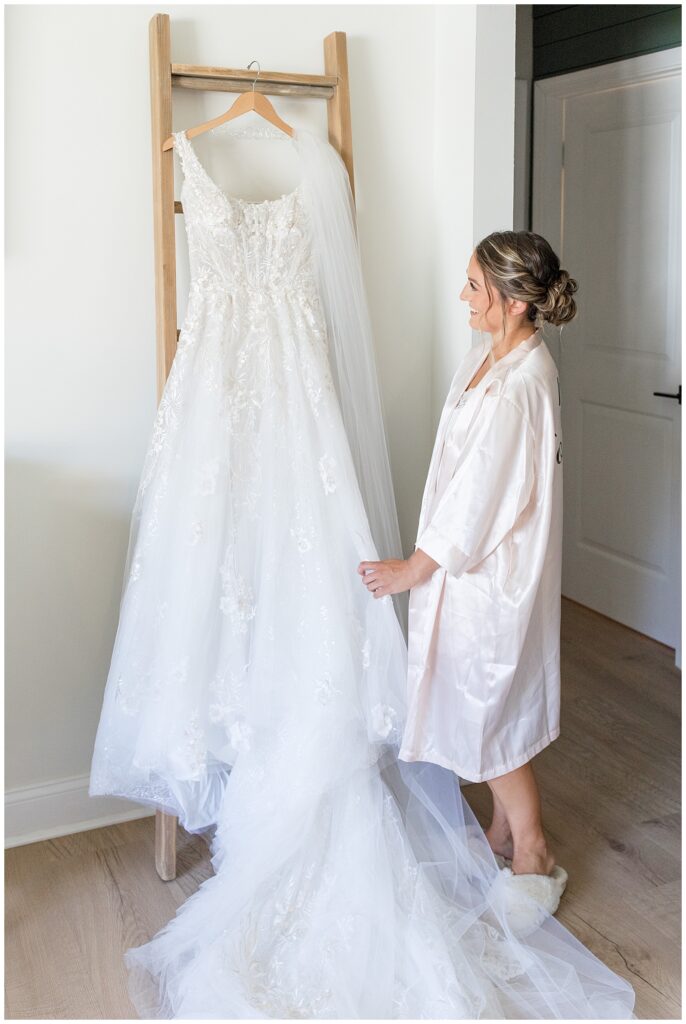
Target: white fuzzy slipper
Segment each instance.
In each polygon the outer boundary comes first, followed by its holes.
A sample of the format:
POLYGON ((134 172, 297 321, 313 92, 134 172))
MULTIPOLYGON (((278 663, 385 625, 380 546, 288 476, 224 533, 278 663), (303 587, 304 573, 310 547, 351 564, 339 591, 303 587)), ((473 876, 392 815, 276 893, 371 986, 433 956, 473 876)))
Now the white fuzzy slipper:
POLYGON ((513 931, 519 935, 529 934, 543 922, 548 914, 553 915, 557 910, 568 879, 568 872, 556 864, 549 875, 531 873, 513 874, 511 867, 505 866, 498 872, 494 885, 499 886, 504 894, 507 919, 513 931))

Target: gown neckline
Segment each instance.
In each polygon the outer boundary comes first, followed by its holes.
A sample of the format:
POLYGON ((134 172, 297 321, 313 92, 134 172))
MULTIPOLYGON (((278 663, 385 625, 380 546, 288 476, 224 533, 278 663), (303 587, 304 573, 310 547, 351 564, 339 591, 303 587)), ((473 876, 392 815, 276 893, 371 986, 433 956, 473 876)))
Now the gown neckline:
MULTIPOLYGON (((300 195, 302 188, 302 181, 290 192, 284 193, 280 196, 272 199, 256 200, 250 200, 230 194, 219 186, 209 173, 200 159, 194 146, 185 129, 175 134, 183 137, 193 158, 194 163, 201 174, 214 191, 224 199, 230 208, 233 204, 244 207, 257 207, 273 205, 284 203, 300 195)), ((297 137, 294 133, 293 140, 297 137)))

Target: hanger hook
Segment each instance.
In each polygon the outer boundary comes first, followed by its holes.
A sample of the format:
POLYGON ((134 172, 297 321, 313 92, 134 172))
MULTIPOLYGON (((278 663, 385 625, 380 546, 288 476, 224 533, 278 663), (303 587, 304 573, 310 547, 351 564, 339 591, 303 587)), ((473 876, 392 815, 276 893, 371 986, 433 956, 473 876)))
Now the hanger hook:
POLYGON ((254 60, 248 64, 247 69, 250 70, 253 64, 257 64, 257 74, 252 84, 252 91, 254 91, 255 85, 259 76, 261 70, 259 62, 260 61, 254 60))

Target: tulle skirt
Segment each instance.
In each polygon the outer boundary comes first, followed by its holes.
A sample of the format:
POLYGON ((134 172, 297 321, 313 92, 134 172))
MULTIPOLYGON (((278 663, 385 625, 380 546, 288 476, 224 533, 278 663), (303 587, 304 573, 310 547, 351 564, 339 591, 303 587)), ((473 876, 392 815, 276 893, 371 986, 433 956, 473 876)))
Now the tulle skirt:
POLYGON ((150 942, 126 952, 130 994, 141 1018, 484 1019, 604 1019, 633 1017, 634 990, 596 958, 553 917, 529 903, 513 917, 491 850, 452 773, 431 764, 406 764, 396 759, 397 748, 388 748, 377 763, 361 767, 367 741, 352 729, 332 733, 328 756, 323 757, 317 737, 307 736, 293 717, 283 733, 284 752, 275 754, 267 783, 238 761, 228 784, 212 849, 213 875, 150 942), (291 741, 300 749, 297 757, 283 756, 291 741), (317 758, 317 771, 308 761, 317 758))

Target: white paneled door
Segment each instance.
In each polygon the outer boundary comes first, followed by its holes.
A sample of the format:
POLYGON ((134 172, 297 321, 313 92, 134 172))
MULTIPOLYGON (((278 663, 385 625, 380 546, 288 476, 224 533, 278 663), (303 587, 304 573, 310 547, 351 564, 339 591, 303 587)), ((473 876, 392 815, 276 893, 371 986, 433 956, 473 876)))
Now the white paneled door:
POLYGON ((681 49, 677 48, 535 82, 534 97, 533 229, 546 237, 578 284, 578 317, 563 329, 559 344, 557 329, 546 328, 546 338, 560 370, 564 476, 563 594, 674 648, 676 664, 681 665, 680 620, 680 489, 681 374, 680 159, 681 49))

